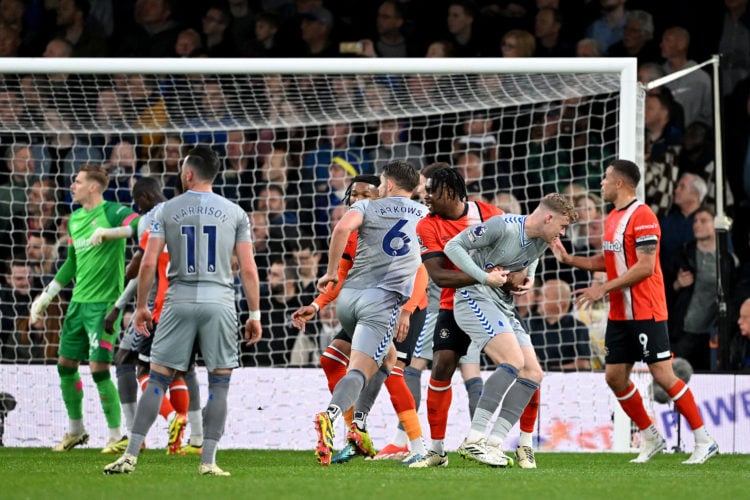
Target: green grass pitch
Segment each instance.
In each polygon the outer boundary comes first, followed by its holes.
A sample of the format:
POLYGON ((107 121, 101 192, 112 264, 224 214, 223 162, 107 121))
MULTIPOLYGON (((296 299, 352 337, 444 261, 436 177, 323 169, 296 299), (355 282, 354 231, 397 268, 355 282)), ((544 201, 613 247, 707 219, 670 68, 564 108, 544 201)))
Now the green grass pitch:
POLYGON ((141 454, 135 473, 128 475, 107 476, 102 473, 103 466, 118 457, 100 454, 99 450, 75 449, 67 453, 54 453, 46 449, 0 448, 0 499, 36 498, 75 499, 207 499, 240 498, 263 499, 293 498, 350 499, 489 499, 510 498, 577 499, 594 498, 602 500, 667 498, 695 500, 703 498, 720 499, 747 498, 750 493, 750 455, 720 455, 699 466, 681 465, 687 454, 661 454, 647 464, 631 464, 627 461, 636 454, 588 453, 537 453, 537 470, 494 469, 464 460, 455 453, 449 453, 449 467, 436 469, 409 469, 391 461, 368 462, 358 458, 347 464, 322 467, 316 463, 312 451, 220 450, 216 461, 222 468, 232 473, 232 477, 202 477, 197 474, 199 459, 195 456, 178 457, 165 455, 164 450, 146 450, 141 454))

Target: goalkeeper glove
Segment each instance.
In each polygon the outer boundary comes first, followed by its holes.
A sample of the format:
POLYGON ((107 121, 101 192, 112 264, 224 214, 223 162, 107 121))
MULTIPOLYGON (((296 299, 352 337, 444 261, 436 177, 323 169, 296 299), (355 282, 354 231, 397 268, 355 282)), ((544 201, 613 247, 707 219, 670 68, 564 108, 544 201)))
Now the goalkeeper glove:
POLYGON ((132 227, 128 226, 118 226, 120 227, 108 228, 97 228, 89 239, 89 244, 96 247, 105 241, 122 238, 127 238, 133 235, 132 227))
POLYGON ((60 291, 62 287, 59 282, 53 280, 32 303, 30 309, 30 321, 32 324, 37 322, 42 316, 53 299, 60 291))

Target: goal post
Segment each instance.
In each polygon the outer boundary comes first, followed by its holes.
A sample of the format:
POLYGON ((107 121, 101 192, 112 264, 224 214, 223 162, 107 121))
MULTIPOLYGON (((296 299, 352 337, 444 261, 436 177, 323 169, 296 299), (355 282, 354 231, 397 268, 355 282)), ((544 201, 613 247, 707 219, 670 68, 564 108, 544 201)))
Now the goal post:
MULTIPOLYGON (((523 211, 535 207, 543 194, 577 184, 597 194, 605 162, 617 157, 632 160, 643 168, 643 90, 638 82, 635 58, 336 59, 138 59, 0 58, 0 159, 8 169, 0 210, 0 231, 9 236, 0 242, 3 259, 30 273, 25 297, 50 278, 63 256, 66 215, 72 208, 67 190, 71 178, 84 162, 107 165, 112 180, 107 195, 129 206, 129 187, 140 176, 159 176, 171 196, 180 157, 191 144, 207 144, 216 150, 224 165, 215 185, 220 193, 237 202, 250 214, 264 289, 263 316, 266 337, 260 347, 240 350, 242 368, 278 371, 273 383, 283 386, 286 371, 315 367, 319 353, 336 332, 336 320, 327 313, 307 333, 296 332, 287 320, 293 310, 310 299, 310 258, 320 265, 325 259, 328 235, 342 201, 343 181, 363 172, 377 174, 385 161, 404 158, 421 166, 444 160, 461 167, 473 197, 499 204, 498 193, 514 193, 523 211), (35 163, 35 170, 13 174, 22 161, 35 163)), ((18 317, 3 320, 1 364, 29 366, 3 379, 0 390, 18 396, 29 383, 50 373, 41 366, 54 364, 60 324, 66 307, 64 291, 42 327, 28 325, 22 289, 8 294, 18 317)), ((590 413, 598 401, 584 384, 566 390, 572 412, 590 413)), ((49 443, 63 433, 28 423, 20 431, 30 443, 49 443)), ((630 426, 615 424, 614 451, 629 450, 630 426)), ((49 379, 37 383, 50 389, 49 403, 59 415, 63 405, 49 379)), ((572 289, 585 285, 578 275, 570 275, 572 289)), ((93 408, 91 420, 102 421, 99 408, 93 408)), ((242 318, 244 304, 238 287, 238 306, 242 318)), ((601 416, 610 425, 610 414, 601 416)))

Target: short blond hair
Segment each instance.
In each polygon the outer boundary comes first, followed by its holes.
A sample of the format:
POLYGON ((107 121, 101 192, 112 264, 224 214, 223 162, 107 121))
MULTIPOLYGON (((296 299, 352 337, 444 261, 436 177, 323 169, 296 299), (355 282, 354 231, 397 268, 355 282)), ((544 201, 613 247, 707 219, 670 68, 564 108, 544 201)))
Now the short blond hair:
POLYGON ((549 193, 541 200, 540 205, 554 212, 568 217, 571 224, 578 221, 578 214, 573 204, 570 200, 569 197, 559 193, 549 193))

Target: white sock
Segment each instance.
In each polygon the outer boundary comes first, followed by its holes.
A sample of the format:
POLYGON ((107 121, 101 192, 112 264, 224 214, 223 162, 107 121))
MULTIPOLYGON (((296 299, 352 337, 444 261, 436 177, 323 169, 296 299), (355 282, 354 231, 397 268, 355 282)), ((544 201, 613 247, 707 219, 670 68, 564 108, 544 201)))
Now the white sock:
POLYGON ((395 445, 401 447, 406 446, 409 441, 408 436, 404 430, 397 428, 397 429, 391 441, 395 445))
POLYGON ((485 437, 483 433, 474 429, 471 429, 466 439, 467 442, 471 443, 475 443, 479 441, 483 438, 485 437))
POLYGON ((134 419, 135 417, 135 413, 137 406, 137 402, 131 403, 122 403, 121 405, 123 414, 125 419, 125 423, 128 436, 131 433, 134 419))
POLYGON ((533 435, 530 433, 525 432, 521 431, 519 436, 518 445, 518 446, 522 446, 533 447, 533 435))
POLYGON ((693 430, 694 434, 695 442, 701 444, 705 444, 709 443, 713 440, 708 433, 704 425, 699 428, 693 430))
POLYGON ((192 410, 188 411, 188 419, 190 427, 190 434, 189 443, 194 446, 200 447, 203 443, 203 429, 202 410, 198 409, 199 410, 192 410))
POLYGON ((643 438, 647 440, 656 440, 661 438, 660 434, 653 423, 649 427, 641 431, 643 438))
POLYGON ((423 456, 426 455, 426 451, 423 440, 422 436, 410 441, 410 446, 412 453, 419 454, 423 456))
POLYGON ((109 428, 109 436, 110 440, 117 440, 119 441, 122 437, 120 427, 115 427, 117 428, 109 428))
POLYGON ((433 439, 432 442, 432 450, 439 454, 440 456, 445 455, 445 453, 444 440, 440 439, 433 439))

